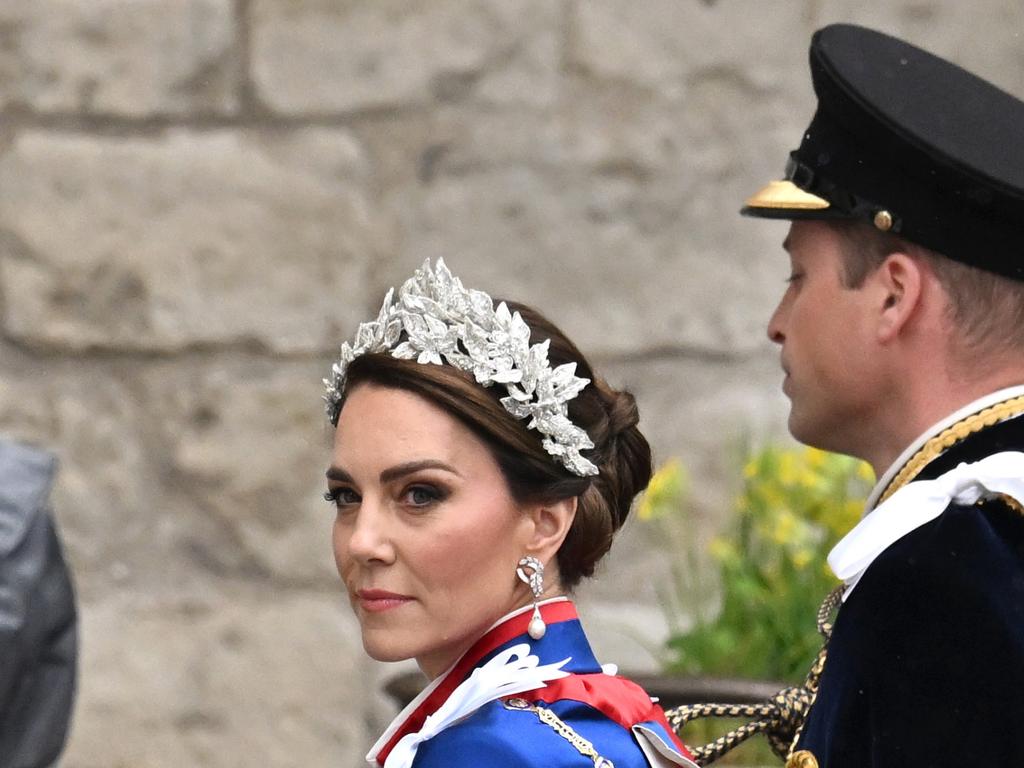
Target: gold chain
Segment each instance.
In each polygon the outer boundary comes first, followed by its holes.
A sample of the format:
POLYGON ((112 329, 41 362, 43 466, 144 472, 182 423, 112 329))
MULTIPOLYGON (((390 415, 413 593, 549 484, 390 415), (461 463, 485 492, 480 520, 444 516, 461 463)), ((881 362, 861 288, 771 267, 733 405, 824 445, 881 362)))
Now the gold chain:
POLYGON ((841 584, 830 591, 819 608, 817 616, 817 628, 823 639, 823 643, 811 668, 806 678, 804 688, 807 696, 807 700, 789 746, 786 757, 788 767, 796 754, 796 746, 802 736, 810 710, 816 702, 821 678, 827 658, 829 641, 831 637, 833 626, 831 619, 838 609, 841 603, 845 585, 841 584))

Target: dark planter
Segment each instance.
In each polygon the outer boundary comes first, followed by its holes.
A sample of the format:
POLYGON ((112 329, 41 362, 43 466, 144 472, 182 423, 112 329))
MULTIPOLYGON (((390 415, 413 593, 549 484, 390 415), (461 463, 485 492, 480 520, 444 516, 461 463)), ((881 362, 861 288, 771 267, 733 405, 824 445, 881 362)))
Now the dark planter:
MULTIPOLYGON (((625 676, 639 684, 666 709, 681 705, 705 702, 738 704, 757 703, 769 699, 784 688, 787 684, 772 681, 703 677, 663 675, 631 675, 626 672, 625 676)), ((407 672, 388 679, 384 685, 384 690, 400 708, 404 707, 422 690, 427 682, 419 672, 407 672)))

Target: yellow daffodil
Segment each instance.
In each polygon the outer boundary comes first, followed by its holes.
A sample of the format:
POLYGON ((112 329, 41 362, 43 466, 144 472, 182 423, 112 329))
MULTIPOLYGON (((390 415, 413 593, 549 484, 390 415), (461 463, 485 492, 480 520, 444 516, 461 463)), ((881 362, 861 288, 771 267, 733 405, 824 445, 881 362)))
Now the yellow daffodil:
POLYGON ((747 456, 741 465, 741 484, 733 498, 732 513, 722 532, 703 547, 688 498, 689 481, 682 463, 676 458, 658 468, 636 514, 650 525, 657 544, 673 548, 672 599, 666 598, 666 615, 684 605, 691 611, 669 642, 670 666, 685 671, 708 674, 743 674, 800 681, 821 644, 813 621, 819 603, 837 581, 824 560, 832 547, 859 519, 872 477, 870 467, 853 459, 810 448, 768 446, 747 456), (703 597, 720 588, 720 604, 709 609, 703 597))
POLYGON ((642 520, 650 520, 668 514, 682 505, 687 494, 688 478, 684 467, 678 458, 673 458, 660 467, 653 475, 637 507, 637 516, 642 520))

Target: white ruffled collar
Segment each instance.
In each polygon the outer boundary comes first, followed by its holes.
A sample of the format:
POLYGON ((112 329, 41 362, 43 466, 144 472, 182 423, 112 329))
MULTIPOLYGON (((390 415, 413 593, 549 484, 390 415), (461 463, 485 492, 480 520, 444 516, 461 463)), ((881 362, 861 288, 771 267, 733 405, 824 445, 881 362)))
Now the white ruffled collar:
MULTIPOLYGON (((461 657, 447 670, 428 684, 394 719, 366 755, 367 763, 376 767, 378 756, 386 747, 414 713, 418 711, 461 663, 461 657)), ((435 724, 444 720, 446 727, 461 717, 488 702, 505 696, 539 687, 540 683, 513 691, 503 690, 487 700, 479 700, 484 690, 478 688, 459 690, 471 680, 467 679, 449 696, 444 705, 433 715, 439 713, 459 692, 459 699, 464 702, 479 701, 472 709, 454 718, 450 712, 434 720, 435 724)), ((545 665, 537 672, 537 656, 532 656, 532 662, 527 658, 508 659, 515 665, 527 665, 523 672, 532 679, 538 674, 553 673, 569 660, 563 661, 556 665, 545 665), (532 672, 528 669, 531 665, 536 669, 532 672)), ((533 610, 532 604, 511 612, 498 619, 483 635, 487 634, 510 620, 533 610)), ((542 607, 558 603, 569 602, 568 597, 560 596, 541 601, 537 604, 542 607)), ((515 681, 509 681, 507 677, 488 673, 486 678, 493 683, 500 681, 514 687, 515 681)), ((385 761, 386 768, 393 768, 391 763, 392 752, 385 761)), ((563 672, 547 679, 555 679, 568 674, 563 672)), ((408 734, 397 742, 401 743, 409 736, 418 734, 408 734)), ((409 757, 409 764, 416 753, 414 749, 409 757)), ((429 735, 435 735, 444 728, 438 728, 429 735)), ((417 746, 427 738, 423 738, 416 741, 417 746)))
POLYGON ((485 704, 507 696, 543 687, 549 681, 568 676, 562 669, 571 659, 567 658, 556 663, 541 665, 537 656, 532 654, 529 643, 521 643, 502 651, 484 664, 474 669, 470 676, 460 684, 437 710, 427 717, 419 731, 407 734, 400 739, 388 755, 383 768, 411 768, 419 745, 471 714, 485 704))
POLYGON ((892 544, 912 531, 938 517, 950 503, 972 504, 983 498, 1004 494, 1024 504, 1024 452, 1007 451, 991 455, 973 463, 962 463, 934 480, 916 480, 900 488, 865 517, 833 548, 828 557, 830 568, 847 585, 843 596, 844 602, 873 561, 892 544))

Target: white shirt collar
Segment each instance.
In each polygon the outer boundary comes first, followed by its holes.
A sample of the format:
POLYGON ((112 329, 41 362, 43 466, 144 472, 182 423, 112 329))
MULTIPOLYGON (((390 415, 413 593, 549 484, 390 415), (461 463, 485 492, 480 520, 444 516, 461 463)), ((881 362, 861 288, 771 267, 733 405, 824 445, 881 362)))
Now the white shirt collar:
POLYGON ((911 532, 940 516, 952 502, 969 505, 994 495, 1006 495, 1020 502, 1024 501, 1024 452, 1003 451, 970 463, 962 463, 933 480, 914 480, 896 491, 871 514, 862 519, 829 553, 828 562, 834 573, 845 582, 844 601, 874 560, 891 545, 911 532))
POLYGON ((884 502, 879 503, 879 499, 896 475, 928 440, 963 419, 998 403, 1024 395, 1024 384, 997 391, 970 403, 931 427, 909 445, 878 481, 868 499, 863 519, 829 552, 828 561, 833 571, 847 585, 842 599, 847 598, 872 561, 893 543, 918 527, 936 518, 952 500, 966 500, 970 503, 988 493, 1005 493, 1020 501, 1024 501, 1024 453, 1000 453, 970 464, 962 464, 931 481, 914 480, 898 490, 884 502))

